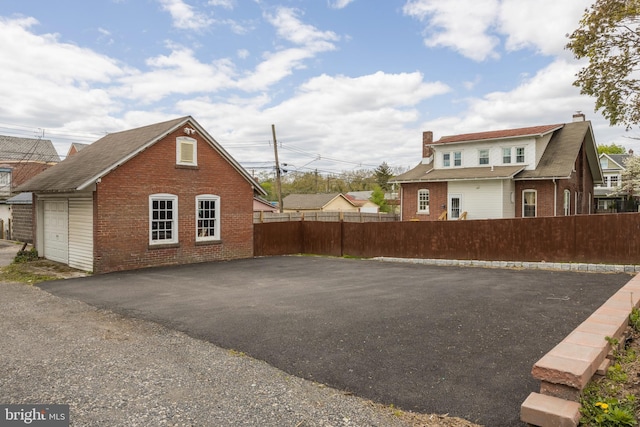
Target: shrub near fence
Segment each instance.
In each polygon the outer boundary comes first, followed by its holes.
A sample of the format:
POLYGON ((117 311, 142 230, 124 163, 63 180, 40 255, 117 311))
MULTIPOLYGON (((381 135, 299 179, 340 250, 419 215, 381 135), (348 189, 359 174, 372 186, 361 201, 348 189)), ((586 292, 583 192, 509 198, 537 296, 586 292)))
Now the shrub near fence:
POLYGON ((617 264, 640 264, 640 213, 635 213, 556 217, 504 219, 494 220, 410 222, 350 223, 345 221, 336 223, 304 221, 283 223, 270 223, 254 224, 255 256, 303 253, 338 256, 347 255, 365 257, 383 256, 409 258, 506 261, 602 263, 617 264))

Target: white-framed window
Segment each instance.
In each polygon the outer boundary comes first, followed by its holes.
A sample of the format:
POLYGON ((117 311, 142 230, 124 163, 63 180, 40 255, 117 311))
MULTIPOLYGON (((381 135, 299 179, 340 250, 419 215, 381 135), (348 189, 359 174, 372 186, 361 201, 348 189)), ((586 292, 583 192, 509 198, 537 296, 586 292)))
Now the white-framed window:
POLYGON ((525 148, 523 147, 517 147, 515 148, 516 154, 516 163, 524 163, 525 161, 525 148))
POLYGON ((154 194, 149 196, 149 245, 162 244, 170 244, 178 242, 178 230, 177 226, 178 208, 178 196, 170 194, 154 194))
POLYGON ((443 167, 450 167, 451 165, 451 154, 449 153, 443 153, 443 167))
POLYGON ((487 149, 482 149, 480 150, 479 151, 479 165, 488 165, 489 163, 489 150, 487 149))
POLYGON ((196 241, 201 241, 220 240, 220 197, 215 195, 206 194, 196 196, 196 241))
POLYGON ((11 193, 11 171, 9 170, 1 170, 0 173, 0 194, 5 195, 10 195, 11 193))
POLYGON ((565 216, 570 215, 570 190, 566 189, 564 191, 564 204, 563 202, 564 210, 564 214, 565 216))
POLYGON ((502 151, 503 163, 506 164, 510 164, 511 162, 511 149, 510 147, 508 148, 503 148, 502 151))
POLYGON ((457 167, 462 166, 462 153, 460 152, 454 152, 454 166, 457 167))
POLYGON ((523 217, 537 217, 537 190, 523 190, 523 209, 522 213, 523 217))
POLYGON ((619 184, 619 176, 615 175, 613 175, 609 177, 609 187, 617 187, 619 184))
POLYGON ((181 165, 193 166, 197 166, 197 140, 193 138, 181 136, 176 139, 176 164, 181 165))
POLYGON ((418 213, 425 214, 429 214, 429 205, 430 197, 429 190, 427 189, 421 189, 419 190, 418 191, 418 213))

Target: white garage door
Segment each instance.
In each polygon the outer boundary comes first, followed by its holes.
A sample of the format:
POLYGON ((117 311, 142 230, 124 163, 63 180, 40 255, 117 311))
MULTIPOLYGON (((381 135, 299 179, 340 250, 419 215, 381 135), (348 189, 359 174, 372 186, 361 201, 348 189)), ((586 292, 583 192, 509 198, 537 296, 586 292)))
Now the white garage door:
POLYGON ((93 271, 93 210, 92 199, 88 198, 78 199, 70 198, 68 207, 69 211, 69 266, 86 271, 93 271))
POLYGON ((68 205, 66 200, 44 200, 44 257, 50 260, 68 264, 68 205))

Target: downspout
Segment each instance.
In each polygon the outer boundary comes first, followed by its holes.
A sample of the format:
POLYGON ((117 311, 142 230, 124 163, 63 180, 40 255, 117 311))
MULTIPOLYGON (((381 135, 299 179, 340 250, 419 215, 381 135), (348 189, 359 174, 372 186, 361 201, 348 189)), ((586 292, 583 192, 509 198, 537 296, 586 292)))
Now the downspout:
POLYGON ((554 187, 554 216, 557 216, 557 182, 555 178, 553 179, 554 187))
POLYGON ((404 198, 403 191, 404 193, 404 188, 401 183, 400 186, 400 221, 403 221, 403 206, 404 198))

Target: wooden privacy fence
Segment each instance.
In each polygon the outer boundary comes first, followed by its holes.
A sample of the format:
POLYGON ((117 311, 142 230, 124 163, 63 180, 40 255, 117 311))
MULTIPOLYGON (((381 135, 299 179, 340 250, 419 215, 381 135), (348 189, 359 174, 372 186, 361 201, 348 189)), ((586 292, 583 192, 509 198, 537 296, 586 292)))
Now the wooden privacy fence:
POLYGON ((410 258, 507 261, 600 263, 615 264, 640 264, 640 213, 626 213, 559 217, 505 219, 496 220, 354 223, 304 221, 254 224, 254 252, 256 256, 278 255, 303 253, 336 256, 376 257, 380 256, 410 258))
POLYGON ((277 213, 260 211, 262 212, 254 212, 254 223, 273 222, 300 221, 313 221, 336 222, 344 221, 347 222, 377 222, 398 221, 400 216, 396 214, 380 213, 344 212, 323 212, 319 211, 305 212, 297 212, 277 213))

